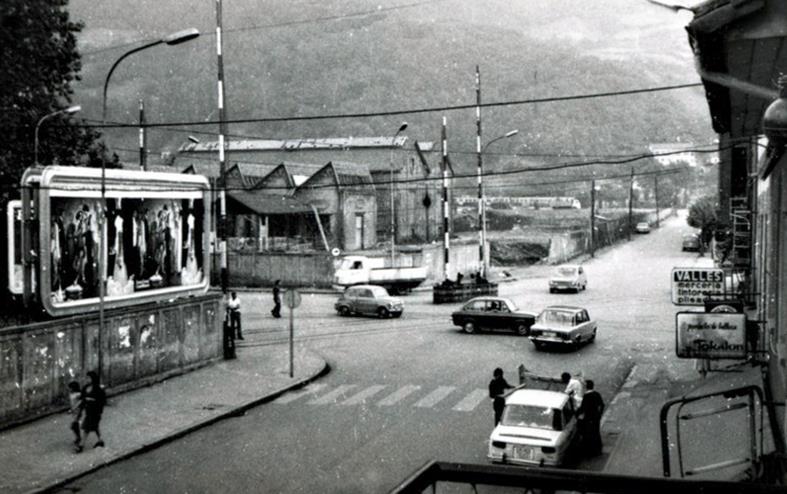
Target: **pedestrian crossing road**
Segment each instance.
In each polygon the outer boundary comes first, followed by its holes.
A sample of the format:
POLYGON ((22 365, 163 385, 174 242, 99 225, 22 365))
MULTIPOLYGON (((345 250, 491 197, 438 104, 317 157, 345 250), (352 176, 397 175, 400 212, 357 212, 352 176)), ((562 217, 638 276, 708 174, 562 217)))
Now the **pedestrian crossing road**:
POLYGON ((451 386, 426 387, 414 384, 398 385, 370 384, 343 384, 333 387, 323 383, 311 383, 303 388, 280 396, 271 403, 276 405, 303 404, 311 406, 331 405, 344 406, 375 406, 379 407, 406 406, 451 410, 458 412, 473 412, 481 403, 489 400, 487 390, 479 388, 467 390, 451 386))

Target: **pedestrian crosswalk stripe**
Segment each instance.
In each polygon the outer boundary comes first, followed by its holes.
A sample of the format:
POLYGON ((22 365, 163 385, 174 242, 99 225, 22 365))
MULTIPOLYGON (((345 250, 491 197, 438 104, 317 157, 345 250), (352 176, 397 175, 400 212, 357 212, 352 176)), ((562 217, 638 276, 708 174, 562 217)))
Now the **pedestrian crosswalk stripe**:
POLYGON ((300 390, 295 391, 284 394, 273 401, 273 403, 280 404, 286 404, 296 400, 304 396, 314 394, 324 389, 327 385, 323 383, 312 383, 305 387, 300 390))
POLYGON ((323 404, 335 403, 341 396, 353 389, 357 387, 357 385, 341 385, 332 391, 318 398, 316 398, 308 402, 310 404, 320 405, 323 404))
POLYGON ((383 390, 386 386, 382 385, 373 385, 357 393, 340 404, 345 405, 356 405, 361 404, 365 402, 370 398, 379 392, 383 390))
POLYGON ((458 411, 463 411, 467 412, 471 411, 477 407, 488 395, 488 391, 483 389, 476 389, 464 398, 456 405, 453 408, 453 410, 458 411))
POLYGON ((413 393, 419 390, 421 387, 417 385, 407 385, 400 388, 377 403, 378 406, 390 406, 395 404, 408 396, 413 393))
POLYGON ((420 400, 413 405, 419 407, 423 407, 427 408, 435 405, 448 396, 456 388, 449 386, 441 386, 436 389, 420 400))

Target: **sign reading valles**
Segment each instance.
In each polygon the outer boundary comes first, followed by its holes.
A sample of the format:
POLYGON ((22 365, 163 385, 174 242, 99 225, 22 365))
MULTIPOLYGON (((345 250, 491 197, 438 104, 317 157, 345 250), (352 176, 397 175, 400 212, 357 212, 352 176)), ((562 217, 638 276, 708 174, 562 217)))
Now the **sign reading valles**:
POLYGON ((719 268, 673 268, 671 276, 671 280, 672 294, 671 299, 673 304, 680 305, 704 305, 705 299, 711 296, 715 296, 724 295, 724 281, 725 279, 723 270, 719 268))
POLYGON ((681 312, 676 315, 676 354, 680 358, 735 359, 746 358, 745 331, 746 327, 746 315, 738 313, 717 313, 681 312))

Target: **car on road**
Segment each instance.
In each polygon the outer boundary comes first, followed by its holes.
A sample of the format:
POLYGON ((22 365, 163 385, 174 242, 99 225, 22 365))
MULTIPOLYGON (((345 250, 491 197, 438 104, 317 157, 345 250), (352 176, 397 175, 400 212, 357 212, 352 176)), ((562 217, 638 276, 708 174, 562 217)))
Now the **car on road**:
POLYGON ((688 233, 683 235, 682 240, 682 251, 700 251, 700 242, 699 235, 695 233, 688 233))
POLYGON ((645 234, 650 233, 651 229, 649 223, 645 222, 639 222, 635 227, 635 232, 638 233, 645 234))
POLYGON ((559 290, 570 290, 578 293, 581 290, 585 290, 587 286, 587 275, 582 265, 563 265, 557 267, 549 279, 549 289, 550 293, 554 293, 559 290))
POLYGON ((559 391, 524 388, 516 390, 506 397, 506 402, 501 421, 490 435, 487 457, 493 462, 522 465, 559 466, 563 464, 577 443, 579 435, 576 413, 572 400, 565 392, 559 391))
POLYGON ((346 289, 335 303, 335 309, 341 316, 348 316, 353 314, 370 315, 382 318, 395 317, 400 317, 404 309, 404 303, 400 298, 390 296, 386 289, 380 286, 372 285, 356 285, 346 289))
POLYGON ((586 309, 572 306, 555 305, 545 308, 537 317, 535 323, 531 326, 529 338, 534 344, 536 349, 540 350, 549 345, 570 346, 577 348, 583 343, 590 343, 596 340, 597 328, 597 322, 591 319, 586 309))
POLYGON ((454 325, 460 327, 467 333, 473 333, 479 330, 511 330, 522 336, 527 336, 536 317, 536 313, 519 309, 511 300, 503 297, 485 296, 471 299, 460 309, 452 313, 451 319, 454 325))

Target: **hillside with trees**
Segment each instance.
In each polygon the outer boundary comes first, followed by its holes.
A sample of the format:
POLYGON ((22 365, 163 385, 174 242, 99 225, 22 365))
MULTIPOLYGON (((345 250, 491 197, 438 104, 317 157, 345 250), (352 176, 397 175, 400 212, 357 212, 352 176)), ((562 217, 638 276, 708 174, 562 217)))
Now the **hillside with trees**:
MULTIPOLYGON (((424 2, 405 8, 356 0, 322 2, 298 0, 264 8, 257 2, 242 0, 225 4, 225 63, 228 119, 276 119, 330 114, 369 113, 470 104, 475 103, 475 65, 481 65, 484 103, 617 91, 698 81, 685 37, 668 13, 645 3, 635 9, 623 0, 588 6, 568 0, 526 2, 522 5, 499 1, 480 4, 455 0, 424 2)), ((86 22, 80 46, 85 54, 85 75, 76 94, 94 120, 100 113, 101 86, 110 64, 137 40, 152 39, 186 27, 196 26, 204 35, 192 42, 178 47, 159 47, 126 60, 112 77, 107 108, 112 122, 136 122, 138 99, 145 99, 147 122, 216 122, 216 72, 213 1, 187 10, 175 1, 141 1, 132 6, 113 0, 98 5, 87 0, 74 1, 74 14, 86 22)), ((518 128, 519 136, 494 144, 485 160, 489 170, 519 169, 598 156, 645 153, 650 142, 710 142, 711 132, 701 87, 682 90, 569 101, 501 106, 483 109, 484 141, 518 128)), ((448 116, 449 150, 458 170, 474 170, 475 111, 469 109, 394 116, 239 123, 229 126, 233 136, 283 138, 393 134, 402 119, 410 123, 406 134, 413 139, 439 142, 441 116, 448 116)), ((190 134, 210 141, 217 125, 186 125, 150 131, 149 142, 152 152, 176 150, 190 134)), ((591 166, 560 172, 517 175, 490 182, 491 189, 594 172, 591 166)), ((109 143, 125 160, 136 160, 136 129, 108 130, 109 143)), ((601 176, 630 166, 598 165, 594 171, 601 176)), ((530 189, 514 187, 514 192, 533 193, 530 189)))

